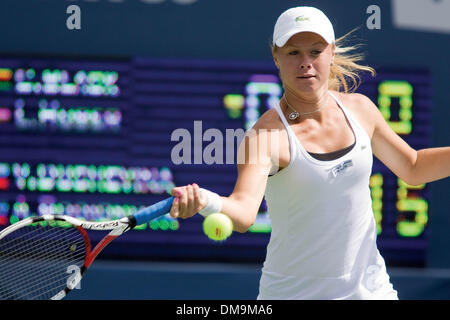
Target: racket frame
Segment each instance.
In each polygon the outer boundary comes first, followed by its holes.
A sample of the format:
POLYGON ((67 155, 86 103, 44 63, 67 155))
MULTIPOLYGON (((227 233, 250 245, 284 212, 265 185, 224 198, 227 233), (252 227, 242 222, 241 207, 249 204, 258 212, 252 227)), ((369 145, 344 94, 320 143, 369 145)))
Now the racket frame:
POLYGON ((81 220, 67 215, 51 215, 47 214, 40 216, 29 217, 13 224, 0 232, 0 240, 7 235, 23 227, 37 222, 48 221, 64 221, 69 223, 80 232, 84 239, 86 251, 85 259, 79 273, 71 278, 66 284, 65 288, 50 298, 53 300, 59 300, 65 297, 81 280, 86 271, 100 252, 113 240, 124 233, 133 228, 138 224, 142 224, 147 222, 169 212, 175 197, 171 197, 140 210, 134 214, 120 219, 108 221, 97 222, 81 220), (86 230, 110 231, 91 251, 91 244, 86 230))
POLYGON ((84 274, 101 251, 112 241, 119 236, 136 226, 136 222, 133 216, 126 217, 116 220, 100 222, 87 221, 64 215, 54 215, 44 214, 46 215, 29 217, 13 224, 4 229, 0 233, 0 240, 10 234, 24 227, 29 226, 35 223, 54 221, 66 222, 70 224, 82 234, 85 244, 86 251, 83 265, 80 269, 80 272, 72 276, 67 282, 65 288, 50 298, 52 300, 59 300, 63 298, 72 290, 76 287, 81 280, 84 274), (88 235, 87 234, 86 230, 105 231, 110 231, 93 249, 88 235))

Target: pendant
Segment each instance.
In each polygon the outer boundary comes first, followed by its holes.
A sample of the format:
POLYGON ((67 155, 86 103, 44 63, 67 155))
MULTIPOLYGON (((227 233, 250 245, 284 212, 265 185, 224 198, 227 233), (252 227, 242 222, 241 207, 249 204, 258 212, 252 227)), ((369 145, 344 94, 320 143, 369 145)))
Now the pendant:
POLYGON ((294 120, 298 118, 299 117, 299 113, 295 111, 293 112, 291 112, 288 116, 288 117, 290 120, 294 120))

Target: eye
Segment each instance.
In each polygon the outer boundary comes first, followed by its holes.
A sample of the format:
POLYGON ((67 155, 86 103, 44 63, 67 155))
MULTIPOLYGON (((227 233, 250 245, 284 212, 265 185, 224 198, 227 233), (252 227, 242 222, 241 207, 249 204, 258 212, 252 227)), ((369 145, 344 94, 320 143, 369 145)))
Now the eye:
POLYGON ((312 53, 314 55, 318 55, 323 51, 317 50, 313 50, 312 53))
POLYGON ((290 51, 289 54, 290 55, 297 55, 298 53, 298 51, 296 50, 292 50, 294 51, 290 51))

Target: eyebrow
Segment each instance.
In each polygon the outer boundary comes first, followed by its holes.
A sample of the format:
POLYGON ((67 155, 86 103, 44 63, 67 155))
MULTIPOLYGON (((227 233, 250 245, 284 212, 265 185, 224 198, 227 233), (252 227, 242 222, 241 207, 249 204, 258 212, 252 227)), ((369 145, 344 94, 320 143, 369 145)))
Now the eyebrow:
MULTIPOLYGON (((317 44, 321 44, 326 45, 327 43, 323 41, 318 41, 310 45, 311 47, 317 45, 317 44)), ((287 45, 286 47, 294 48, 298 48, 297 46, 291 45, 287 45)))

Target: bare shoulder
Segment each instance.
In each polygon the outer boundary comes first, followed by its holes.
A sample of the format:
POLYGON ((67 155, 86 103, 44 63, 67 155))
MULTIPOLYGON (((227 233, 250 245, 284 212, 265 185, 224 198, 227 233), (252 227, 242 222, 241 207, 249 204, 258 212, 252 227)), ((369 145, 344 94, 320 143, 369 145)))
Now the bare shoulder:
POLYGON ((265 129, 269 130, 278 129, 276 130, 284 129, 284 127, 278 114, 276 110, 274 109, 270 109, 268 110, 262 114, 258 120, 252 128, 252 129, 256 130, 265 129))
POLYGON ((377 107, 371 99, 364 95, 360 93, 347 93, 332 91, 332 92, 342 103, 351 113, 366 130, 370 137, 372 137, 376 125, 376 121, 378 121, 381 114, 380 113, 377 107))
POLYGON ((332 91, 344 105, 354 113, 362 113, 364 114, 368 112, 372 113, 373 112, 377 112, 377 108, 375 104, 367 96, 360 93, 347 93, 332 91))

